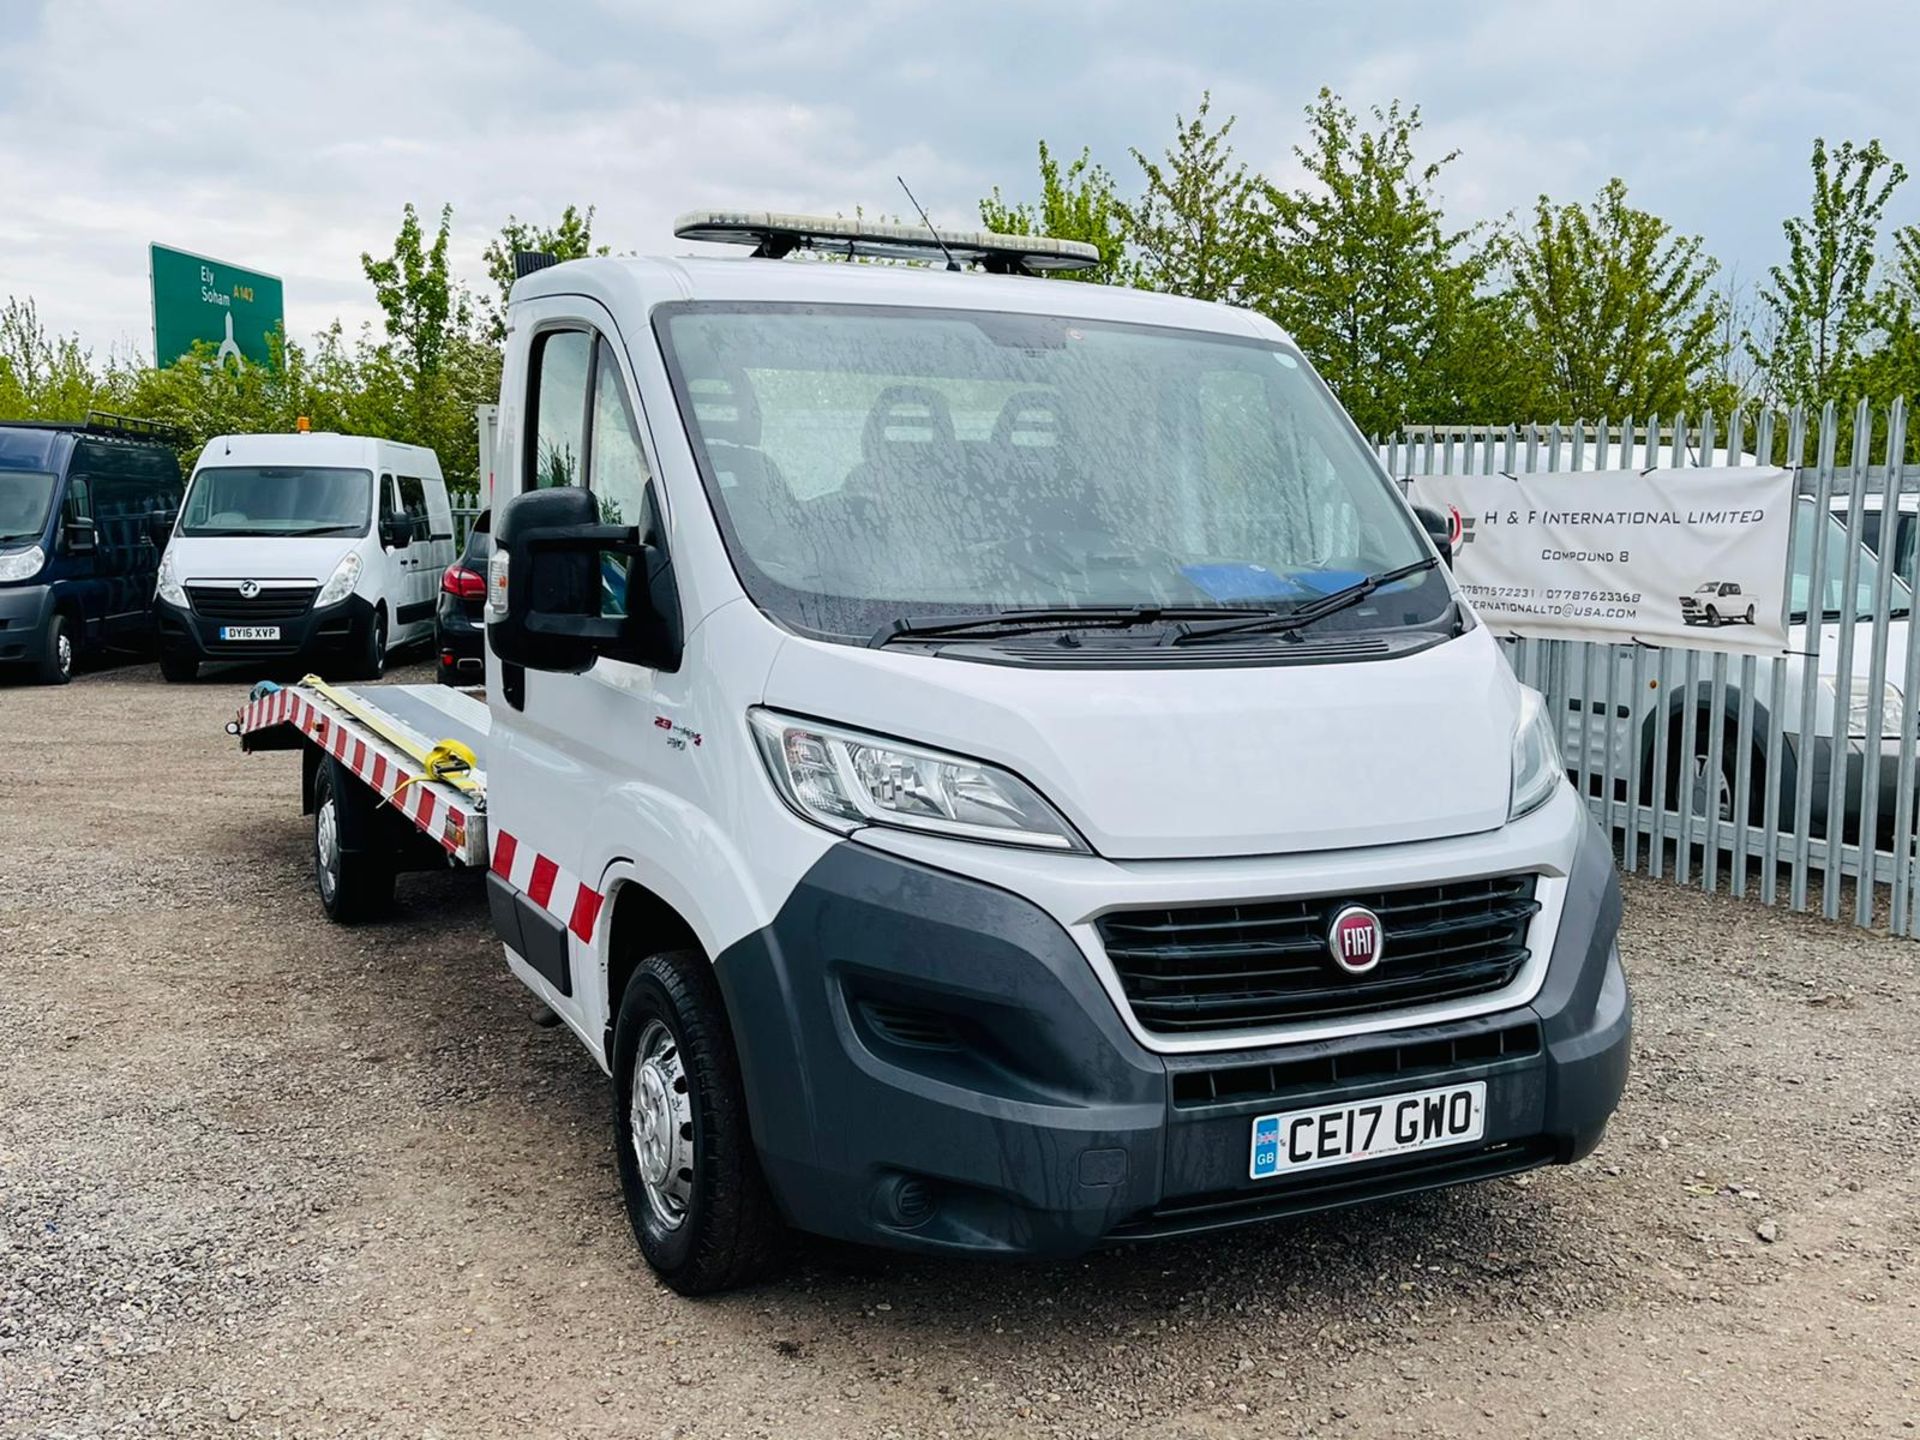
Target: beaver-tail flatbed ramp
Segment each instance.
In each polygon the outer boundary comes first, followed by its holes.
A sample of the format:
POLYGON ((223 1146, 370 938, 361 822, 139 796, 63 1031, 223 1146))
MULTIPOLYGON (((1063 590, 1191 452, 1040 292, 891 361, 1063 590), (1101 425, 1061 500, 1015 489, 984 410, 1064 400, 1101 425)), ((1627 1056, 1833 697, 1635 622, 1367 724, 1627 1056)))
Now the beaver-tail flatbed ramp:
POLYGON ((296 749, 307 744, 330 756, 424 834, 438 842, 454 865, 488 866, 485 759, 489 725, 488 707, 476 694, 437 685, 338 686, 310 676, 297 685, 257 688, 230 727, 246 751, 296 749))

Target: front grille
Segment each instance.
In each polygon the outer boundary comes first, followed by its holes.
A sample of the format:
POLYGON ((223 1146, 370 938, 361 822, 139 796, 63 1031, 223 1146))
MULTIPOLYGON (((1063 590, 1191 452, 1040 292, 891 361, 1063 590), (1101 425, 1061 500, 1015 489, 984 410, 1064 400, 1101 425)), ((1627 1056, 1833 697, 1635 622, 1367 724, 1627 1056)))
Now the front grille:
POLYGON ((1510 984, 1528 958, 1527 925, 1538 909, 1535 875, 1525 874, 1444 883, 1395 891, 1210 906, 1116 912, 1100 918, 1096 926, 1138 1021, 1150 1031, 1173 1034, 1255 1027, 1305 1020, 1359 1015, 1492 993, 1510 984), (1380 963, 1365 975, 1348 975, 1332 963, 1327 936, 1334 915, 1351 904, 1375 911, 1383 929, 1380 963))
POLYGON ((1543 1044, 1539 1022, 1531 1021, 1459 1035, 1354 1046, 1331 1053, 1265 1063, 1177 1070, 1172 1077, 1174 1105, 1183 1108, 1254 1102, 1277 1103, 1342 1086, 1394 1081, 1411 1082, 1474 1067, 1538 1055, 1543 1044))
POLYGON ((250 599, 243 597, 236 588, 223 586, 189 585, 185 587, 194 612, 207 618, 243 622, 268 622, 296 618, 308 612, 319 587, 310 583, 263 584, 257 596, 250 599))

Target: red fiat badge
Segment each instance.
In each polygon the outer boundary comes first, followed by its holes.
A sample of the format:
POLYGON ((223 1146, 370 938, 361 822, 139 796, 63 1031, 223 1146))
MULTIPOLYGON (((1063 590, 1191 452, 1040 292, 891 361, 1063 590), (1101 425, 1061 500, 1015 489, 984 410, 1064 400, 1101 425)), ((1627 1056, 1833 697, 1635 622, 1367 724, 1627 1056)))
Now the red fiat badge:
POLYGON ((1328 932, 1329 950, 1336 965, 1347 973, 1355 975, 1366 974, 1375 968, 1381 959, 1383 947, 1383 931, 1378 917, 1369 909, 1358 905, 1345 907, 1335 915, 1328 932))

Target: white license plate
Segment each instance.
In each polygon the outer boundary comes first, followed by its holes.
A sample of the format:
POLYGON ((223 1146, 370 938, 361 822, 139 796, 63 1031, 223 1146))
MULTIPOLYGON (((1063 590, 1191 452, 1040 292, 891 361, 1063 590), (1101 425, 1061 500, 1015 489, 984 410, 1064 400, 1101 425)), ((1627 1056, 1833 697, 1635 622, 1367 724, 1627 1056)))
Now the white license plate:
POLYGON ((1353 1163, 1481 1140, 1485 1130, 1486 1082, 1476 1082, 1343 1104, 1255 1117, 1252 1124, 1250 1174, 1253 1179, 1270 1179, 1334 1165, 1353 1163))
POLYGON ((279 641, 281 634, 280 626, 221 626, 219 632, 219 638, 223 641, 279 641))

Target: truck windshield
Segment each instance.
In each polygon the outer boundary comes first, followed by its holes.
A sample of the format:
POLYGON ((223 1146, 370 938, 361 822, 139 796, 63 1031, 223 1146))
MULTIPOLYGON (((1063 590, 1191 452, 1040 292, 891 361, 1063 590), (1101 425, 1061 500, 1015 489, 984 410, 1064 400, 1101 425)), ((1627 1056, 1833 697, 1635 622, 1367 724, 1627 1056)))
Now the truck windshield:
POLYGON ((301 466, 223 466, 202 468, 194 476, 183 507, 179 532, 189 536, 346 536, 367 534, 372 518, 372 476, 367 470, 301 466))
POLYGON ((38 539, 43 531, 56 487, 56 477, 47 472, 0 470, 0 542, 38 539))
MULTIPOLYGON (((688 303, 660 307, 656 320, 680 404, 735 566, 757 603, 794 627, 830 638, 862 638, 905 619, 928 622, 1014 610, 1143 607, 1152 619, 1163 608, 1284 613, 1429 555, 1411 516, 1319 379, 1296 351, 1268 340, 1038 315, 860 306, 688 303)), ((1316 629, 1378 629, 1435 622, 1451 608, 1447 582, 1424 569, 1316 622, 1316 629)), ((1087 643, 1126 643, 1127 629, 1110 624, 1087 643)))

